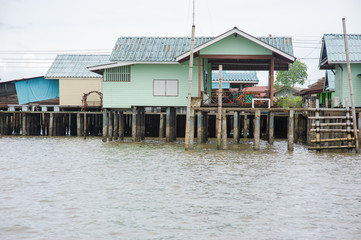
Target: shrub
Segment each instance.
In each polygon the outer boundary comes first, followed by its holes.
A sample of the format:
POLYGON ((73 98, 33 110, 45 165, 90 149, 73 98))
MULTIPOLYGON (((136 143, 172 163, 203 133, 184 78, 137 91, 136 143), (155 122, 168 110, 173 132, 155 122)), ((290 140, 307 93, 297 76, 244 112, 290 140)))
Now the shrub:
POLYGON ((299 97, 288 96, 286 97, 277 97, 275 101, 276 102, 276 106, 282 108, 299 108, 303 107, 303 104, 302 97, 298 96, 299 97))

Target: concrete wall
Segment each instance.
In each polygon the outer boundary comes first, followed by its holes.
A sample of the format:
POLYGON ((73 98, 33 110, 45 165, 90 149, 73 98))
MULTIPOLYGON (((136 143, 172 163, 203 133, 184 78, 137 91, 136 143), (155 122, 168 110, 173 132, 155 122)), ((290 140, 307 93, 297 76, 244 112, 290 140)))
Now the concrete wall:
MULTIPOLYGON (((59 100, 61 106, 82 106, 82 98, 85 93, 92 91, 101 91, 101 78, 66 78, 64 79, 59 79, 59 100)), ((89 95, 87 100, 91 107, 94 101, 100 103, 100 98, 98 94, 89 95)))

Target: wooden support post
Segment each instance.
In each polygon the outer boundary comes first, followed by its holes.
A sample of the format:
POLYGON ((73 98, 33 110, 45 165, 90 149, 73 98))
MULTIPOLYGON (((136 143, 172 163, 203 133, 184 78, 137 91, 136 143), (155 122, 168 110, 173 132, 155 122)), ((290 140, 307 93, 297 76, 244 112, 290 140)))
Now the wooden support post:
POLYGON ((311 129, 312 127, 312 119, 310 118, 311 116, 311 111, 308 111, 307 118, 306 122, 307 122, 306 130, 307 138, 307 145, 309 146, 311 145, 312 135, 311 129))
POLYGON ((359 145, 361 145, 361 112, 359 112, 358 117, 358 130, 359 128, 358 137, 359 145))
POLYGON ((113 116, 113 112, 109 111, 108 114, 108 134, 107 139, 108 137, 108 142, 111 141, 113 141, 113 119, 114 121, 113 116))
POLYGON ((274 82, 274 57, 273 55, 270 61, 269 78, 269 89, 270 105, 273 106, 274 98, 274 88, 273 90, 274 82))
POLYGON ((102 133, 102 141, 105 142, 107 141, 108 129, 108 114, 106 109, 104 109, 103 112, 103 118, 102 133))
POLYGON ((201 139, 202 143, 206 143, 208 140, 208 112, 204 111, 206 112, 202 112, 203 118, 203 128, 204 132, 202 136, 204 137, 201 139))
POLYGON ((199 144, 203 142, 204 126, 204 122, 203 118, 204 116, 202 111, 198 111, 197 114, 197 143, 199 144))
POLYGON ((123 141, 124 140, 125 126, 125 119, 124 119, 125 117, 123 112, 119 112, 119 140, 123 141))
POLYGON ((145 139, 145 135, 146 131, 145 126, 146 128, 146 120, 145 109, 143 106, 140 111, 140 139, 143 140, 145 139))
POLYGON ((116 142, 119 138, 119 116, 118 112, 114 112, 114 135, 113 133, 114 137, 114 139, 116 142))
POLYGON ((77 113, 77 136, 80 137, 81 135, 81 120, 80 113, 77 113))
POLYGON ((86 139, 87 133, 87 115, 85 112, 83 115, 83 133, 84 139, 86 139))
POLYGON ((49 134, 47 135, 52 136, 53 136, 54 119, 54 117, 53 113, 50 113, 49 124, 49 134))
POLYGON ((255 112, 254 125, 254 150, 259 150, 260 148, 260 114, 261 116, 260 110, 256 110, 255 112))
POLYGON ((32 116, 33 115, 29 114, 27 116, 26 127, 26 131, 27 129, 26 135, 29 136, 31 135, 31 124, 32 116))
POLYGON ((288 151, 293 151, 294 149, 294 112, 293 110, 289 110, 288 125, 288 151))
POLYGON ((270 112, 269 113, 269 130, 268 143, 272 145, 274 142, 274 112, 272 111, 270 112))
POLYGON ((189 134, 189 146, 188 150, 192 150, 194 147, 194 140, 195 126, 194 128, 195 124, 195 112, 193 108, 191 107, 190 111, 189 134))
POLYGON ((221 150, 222 149, 221 142, 222 134, 221 136, 222 128, 222 76, 223 66, 221 65, 219 65, 219 79, 218 98, 218 102, 217 121, 217 150, 221 150))
MULTIPOLYGON (((172 125, 171 112, 171 107, 168 107, 166 111, 166 142, 172 142, 173 140, 171 125, 172 125)), ((187 151, 189 147, 190 146, 188 146, 187 151)), ((189 117, 190 119, 190 114, 189 117)))
POLYGON ((226 111, 224 110, 222 110, 222 135, 221 139, 222 137, 221 146, 222 150, 228 149, 227 148, 227 120, 226 111))
POLYGON ((3 136, 5 131, 5 127, 4 118, 2 115, 0 118, 0 135, 2 135, 3 136))
POLYGON ((160 113, 159 126, 159 138, 164 138, 164 128, 165 124, 164 123, 165 121, 164 114, 160 113))
POLYGON ((248 138, 249 124, 248 125, 249 120, 248 122, 248 118, 247 114, 244 114, 243 122, 244 120, 243 129, 243 138, 248 138))
POLYGON ((233 117, 233 139, 234 143, 239 143, 239 112, 234 112, 233 117))
POLYGON ((294 113, 294 119, 295 117, 294 124, 294 143, 297 143, 299 138, 299 114, 294 113))

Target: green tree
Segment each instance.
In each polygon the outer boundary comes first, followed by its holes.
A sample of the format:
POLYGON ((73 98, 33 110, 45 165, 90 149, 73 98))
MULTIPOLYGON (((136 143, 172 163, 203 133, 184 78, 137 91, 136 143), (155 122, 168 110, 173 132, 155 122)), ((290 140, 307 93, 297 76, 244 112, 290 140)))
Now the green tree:
POLYGON ((287 71, 278 71, 276 75, 275 87, 277 88, 281 86, 287 87, 288 88, 292 88, 296 84, 298 84, 303 85, 308 77, 306 64, 298 60, 296 60, 292 65, 291 63, 289 70, 287 71))

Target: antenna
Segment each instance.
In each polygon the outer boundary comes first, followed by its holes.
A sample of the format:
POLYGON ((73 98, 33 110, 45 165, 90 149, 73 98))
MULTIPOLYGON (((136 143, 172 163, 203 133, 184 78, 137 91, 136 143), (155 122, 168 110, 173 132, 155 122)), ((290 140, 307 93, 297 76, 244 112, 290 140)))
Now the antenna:
POLYGON ((193 17, 192 22, 193 24, 191 25, 195 25, 195 0, 193 0, 193 17))

